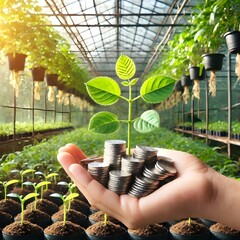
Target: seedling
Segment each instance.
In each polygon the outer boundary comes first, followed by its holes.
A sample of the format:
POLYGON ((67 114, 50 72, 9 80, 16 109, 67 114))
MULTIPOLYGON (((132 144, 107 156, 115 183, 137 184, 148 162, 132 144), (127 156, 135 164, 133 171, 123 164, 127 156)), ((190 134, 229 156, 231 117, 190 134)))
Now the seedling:
POLYGON ((0 182, 0 184, 2 184, 4 188, 4 201, 8 200, 7 199, 7 190, 8 186, 10 186, 11 185, 19 182, 19 180, 11 180, 7 182, 6 181, 4 182, 0 182))
POLYGON ((74 193, 67 195, 62 195, 58 193, 54 193, 49 196, 54 197, 56 197, 62 199, 63 203, 63 225, 65 225, 67 218, 67 211, 70 209, 67 209, 67 205, 70 201, 79 196, 79 194, 78 193, 74 193))
POLYGON ((34 209, 36 209, 37 200, 37 196, 40 194, 38 193, 39 189, 41 189, 40 196, 41 201, 43 198, 43 187, 49 185, 47 184, 51 184, 52 183, 48 181, 44 181, 37 184, 37 183, 28 182, 24 182, 23 184, 28 186, 32 186, 34 189, 34 193, 37 193, 38 195, 35 196, 34 209))
POLYGON ((22 195, 19 195, 15 193, 10 193, 6 196, 18 198, 20 200, 21 208, 21 226, 24 222, 24 205, 26 201, 34 197, 36 197, 39 195, 36 193, 31 193, 27 194, 24 198, 22 195))
POLYGON ((114 104, 121 98, 128 103, 128 118, 123 120, 118 119, 116 115, 110 112, 104 111, 96 113, 90 120, 89 126, 89 130, 99 133, 111 133, 117 131, 120 125, 120 122, 124 122, 128 124, 128 140, 127 144, 128 150, 128 155, 130 155, 131 145, 131 140, 132 124, 138 132, 145 133, 149 132, 159 127, 160 123, 160 119, 158 113, 153 110, 148 110, 142 113, 139 118, 133 119, 132 114, 132 109, 133 103, 140 98, 147 103, 154 104, 158 103, 166 99, 171 94, 176 81, 170 77, 162 76, 153 76, 146 80, 145 80, 140 89, 140 94, 133 98, 132 87, 138 82, 138 78, 133 78, 136 72, 135 64, 133 60, 125 55, 121 55, 117 61, 116 66, 116 75, 122 80, 121 85, 128 88, 128 98, 121 95, 121 90, 119 85, 116 81, 109 77, 100 76, 92 79, 86 83, 87 90, 91 98, 98 104, 106 106, 114 104))
MULTIPOLYGON (((46 182, 50 180, 49 179, 53 178, 54 183, 58 182, 56 181, 56 177, 59 175, 56 173, 51 173, 47 175, 42 172, 38 171, 34 173, 37 175, 40 175, 44 177, 44 179, 46 182)), ((48 190, 48 183, 46 186, 46 190, 48 190)))
POLYGON ((29 173, 32 173, 32 178, 34 178, 34 174, 35 170, 33 169, 28 169, 21 171, 14 169, 16 170, 12 170, 11 173, 18 173, 20 175, 21 187, 22 188, 23 188, 24 176, 29 173))

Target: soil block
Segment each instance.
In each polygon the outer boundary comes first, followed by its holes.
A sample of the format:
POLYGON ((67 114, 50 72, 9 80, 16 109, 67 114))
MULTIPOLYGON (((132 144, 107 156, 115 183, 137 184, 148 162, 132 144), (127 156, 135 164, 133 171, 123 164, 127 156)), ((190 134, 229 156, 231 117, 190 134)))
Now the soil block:
MULTIPOLYGON (((39 199, 38 201, 37 199, 36 207, 37 209, 46 213, 51 216, 58 211, 59 211, 59 207, 57 205, 50 201, 46 199, 39 199)), ((26 206, 26 209, 34 209, 34 202, 30 203, 26 206)))
POLYGON ((5 212, 0 211, 0 229, 2 229, 6 226, 12 223, 14 220, 13 216, 12 216, 9 214, 5 212))
POLYGON ((240 231, 234 229, 230 227, 224 225, 220 223, 216 223, 214 224, 210 227, 210 231, 213 232, 217 232, 227 235, 235 236, 239 238, 240 240, 240 231))
MULTIPOLYGON (((82 213, 87 216, 90 214, 90 210, 88 204, 87 204, 84 202, 78 199, 74 199, 70 202, 71 206, 70 204, 70 209, 75 210, 82 213)), ((63 206, 60 206, 60 209, 63 209, 63 206)))
POLYGON ((1 200, 0 203, 0 211, 6 212, 7 213, 14 217, 19 213, 21 212, 21 207, 20 203, 17 202, 11 199, 6 199, 6 202, 5 200, 1 200))
MULTIPOLYGON (((37 209, 32 209, 34 210, 29 209, 25 209, 27 210, 24 210, 24 219, 32 223, 36 224, 44 229, 46 227, 52 224, 52 222, 51 218, 48 214, 37 209)), ((15 221, 21 221, 21 213, 20 213, 15 217, 15 221)))

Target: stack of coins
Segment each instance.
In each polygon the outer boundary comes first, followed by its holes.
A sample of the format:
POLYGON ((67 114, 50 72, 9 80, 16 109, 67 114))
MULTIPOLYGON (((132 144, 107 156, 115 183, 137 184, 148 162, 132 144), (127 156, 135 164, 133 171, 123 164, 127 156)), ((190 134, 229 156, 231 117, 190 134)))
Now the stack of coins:
POLYGON ((110 170, 120 170, 121 168, 121 158, 126 155, 126 141, 122 140, 106 140, 104 146, 104 162, 109 164, 110 166, 110 170))
POLYGON ((133 156, 136 158, 141 159, 145 159, 146 164, 147 163, 150 162, 154 162, 156 160, 157 156, 158 149, 153 147, 143 146, 141 146, 137 145, 134 151, 133 156))
POLYGON ((174 166, 173 161, 169 158, 161 156, 158 156, 157 160, 155 164, 155 169, 157 169, 162 176, 160 179, 161 180, 163 180, 169 178, 169 177, 172 178, 176 177, 177 171, 175 167, 174 166))
POLYGON ((128 194, 135 197, 139 197, 138 198, 146 196, 153 192, 157 189, 159 185, 159 181, 156 181, 146 177, 142 176, 136 176, 134 182, 131 186, 129 191, 128 194))
POLYGON ((96 162, 89 163, 88 166, 88 171, 92 177, 104 186, 107 187, 108 180, 109 176, 109 164, 103 162, 99 162, 95 161, 96 162))
POLYGON ((145 160, 143 159, 139 159, 132 157, 126 156, 128 157, 122 157, 121 162, 121 170, 123 171, 132 173, 133 175, 137 175, 141 173, 144 165, 145 160))
POLYGON ((129 189, 129 185, 131 184, 132 174, 128 172, 124 172, 120 170, 113 170, 109 172, 109 176, 108 189, 120 195, 123 194, 127 194, 129 189))

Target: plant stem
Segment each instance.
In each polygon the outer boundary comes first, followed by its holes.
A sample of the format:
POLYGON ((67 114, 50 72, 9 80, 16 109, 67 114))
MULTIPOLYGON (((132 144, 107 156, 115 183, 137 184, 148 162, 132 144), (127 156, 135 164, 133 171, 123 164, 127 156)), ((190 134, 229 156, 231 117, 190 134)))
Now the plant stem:
POLYGON ((21 226, 23 224, 24 220, 24 204, 25 200, 24 202, 21 198, 20 200, 21 202, 21 226))
POLYGON ((7 186, 4 185, 4 200, 6 203, 7 195, 7 186))
POLYGON ((104 214, 104 225, 106 225, 108 220, 108 216, 105 212, 104 214))
POLYGON ((127 154, 130 156, 131 152, 131 139, 132 123, 132 87, 130 83, 129 86, 129 97, 128 101, 129 105, 128 114, 128 142, 127 146, 128 150, 127 154))
POLYGON ((63 202, 63 223, 65 226, 66 220, 66 216, 67 212, 65 211, 67 211, 66 206, 66 202, 63 202))

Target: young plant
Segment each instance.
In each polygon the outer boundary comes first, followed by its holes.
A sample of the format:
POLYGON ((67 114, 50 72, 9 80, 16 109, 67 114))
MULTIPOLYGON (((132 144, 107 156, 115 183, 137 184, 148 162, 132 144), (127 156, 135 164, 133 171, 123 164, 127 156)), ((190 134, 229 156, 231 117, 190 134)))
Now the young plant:
POLYGON ((169 77, 163 76, 153 76, 146 80, 145 80, 140 89, 140 94, 133 98, 132 87, 138 82, 138 78, 133 78, 136 72, 135 64, 133 60, 125 55, 121 55, 117 61, 116 66, 116 74, 122 80, 121 85, 128 88, 128 98, 121 95, 121 89, 118 83, 110 77, 105 77, 101 76, 92 79, 86 83, 87 90, 91 98, 97 103, 101 105, 108 106, 116 103, 120 98, 128 103, 128 118, 123 120, 118 119, 116 115, 110 112, 104 111, 96 113, 90 120, 89 126, 89 130, 99 133, 111 133, 117 131, 121 122, 127 123, 128 127, 128 139, 127 143, 128 151, 128 155, 130 155, 131 145, 131 140, 132 124, 138 132, 145 133, 149 132, 159 127, 160 121, 158 113, 153 110, 148 110, 142 113, 139 118, 133 119, 132 110, 133 103, 140 98, 147 103, 154 104, 158 103, 166 99, 172 92, 175 82, 175 80, 169 77))
POLYGON ((27 194, 24 198, 22 195, 19 195, 15 193, 11 193, 6 196, 18 198, 20 200, 21 208, 21 226, 24 222, 24 205, 26 201, 34 197, 36 197, 39 195, 36 193, 31 193, 27 194))
MULTIPOLYGON (((25 175, 29 173, 33 173, 32 174, 36 171, 33 169, 28 169, 20 171, 15 169, 16 170, 12 170, 11 173, 19 173, 20 176, 21 188, 23 188, 24 178, 25 175)), ((34 178, 34 175, 31 176, 34 178)))
POLYGON ((74 193, 67 195, 62 195, 58 193, 54 193, 49 196, 54 197, 56 197, 62 199, 63 203, 63 224, 64 226, 67 220, 67 212, 69 209, 68 210, 67 205, 70 201, 79 196, 79 194, 78 193, 74 193))
POLYGON ((44 181, 37 184, 37 183, 28 182, 24 182, 23 184, 28 186, 32 186, 34 189, 34 193, 37 193, 38 195, 35 196, 34 209, 36 209, 37 200, 37 196, 39 195, 39 188, 40 190, 40 198, 42 201, 43 197, 43 187, 49 185, 47 184, 51 184, 52 183, 48 181, 44 181))
POLYGON ((4 201, 6 201, 7 197, 7 187, 11 185, 19 182, 19 180, 11 180, 7 182, 6 181, 4 182, 0 182, 0 184, 2 184, 4 188, 4 201))
MULTIPOLYGON (((56 173, 51 173, 47 175, 42 172, 38 171, 34 173, 37 175, 39 175, 43 176, 45 181, 48 182, 49 180, 49 179, 53 178, 54 183, 56 183, 56 177, 59 175, 56 173)), ((46 190, 48 190, 48 183, 46 186, 46 190)))

